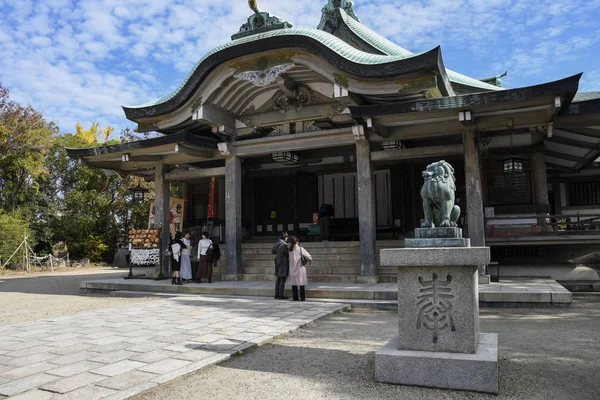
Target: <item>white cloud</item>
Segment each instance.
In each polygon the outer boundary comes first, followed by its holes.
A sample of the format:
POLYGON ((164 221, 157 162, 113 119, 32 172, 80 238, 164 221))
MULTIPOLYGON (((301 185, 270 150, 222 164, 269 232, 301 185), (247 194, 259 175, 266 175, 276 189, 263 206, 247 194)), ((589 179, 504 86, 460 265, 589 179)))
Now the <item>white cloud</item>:
MULTIPOLYGON (((68 0, 37 1, 23 0, 11 2, 0 0, 0 82, 10 89, 14 100, 34 105, 49 119, 58 121, 63 131, 73 131, 76 121, 88 125, 98 120, 104 126, 110 124, 119 129, 134 124, 125 120, 120 105, 140 104, 165 95, 178 86, 194 65, 207 51, 229 40, 251 13, 244 2, 224 2, 220 0, 68 0)), ((589 69, 600 63, 598 19, 600 14, 600 0, 454 0, 421 0, 417 2, 389 0, 355 0, 357 14, 366 25, 416 53, 441 44, 447 67, 475 77, 488 76, 509 69, 509 76, 503 80, 515 87, 547 81, 589 69)), ((325 0, 294 2, 275 0, 260 0, 260 9, 287 20, 297 27, 317 27, 325 0)), ((581 87, 599 89, 600 74, 597 69, 585 75, 581 87)))

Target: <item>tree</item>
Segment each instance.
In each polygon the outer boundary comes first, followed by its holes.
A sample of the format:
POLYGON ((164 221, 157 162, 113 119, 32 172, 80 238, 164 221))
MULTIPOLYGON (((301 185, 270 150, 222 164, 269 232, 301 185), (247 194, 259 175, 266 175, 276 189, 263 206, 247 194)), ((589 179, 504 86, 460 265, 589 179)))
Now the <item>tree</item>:
POLYGON ((65 148, 89 147, 114 144, 137 137, 135 132, 125 129, 121 131, 121 139, 108 139, 114 130, 111 126, 101 130, 97 123, 87 130, 78 124, 75 134, 67 134, 57 138, 54 146, 46 156, 47 182, 41 182, 41 189, 48 204, 45 209, 50 212, 44 220, 48 221, 45 232, 49 234, 48 243, 65 242, 74 258, 87 257, 94 261, 110 260, 119 238, 123 236, 127 227, 144 225, 147 221, 149 206, 148 202, 141 204, 132 203, 129 188, 135 186, 139 183, 152 190, 153 186, 136 177, 107 176, 103 170, 79 165, 78 161, 68 158, 65 148))
POLYGON ((20 208, 29 209, 35 201, 38 191, 36 180, 38 176, 45 173, 44 166, 44 155, 51 146, 59 128, 53 123, 46 122, 41 114, 29 105, 25 107, 9 99, 9 91, 0 84, 0 209, 14 211, 20 208))

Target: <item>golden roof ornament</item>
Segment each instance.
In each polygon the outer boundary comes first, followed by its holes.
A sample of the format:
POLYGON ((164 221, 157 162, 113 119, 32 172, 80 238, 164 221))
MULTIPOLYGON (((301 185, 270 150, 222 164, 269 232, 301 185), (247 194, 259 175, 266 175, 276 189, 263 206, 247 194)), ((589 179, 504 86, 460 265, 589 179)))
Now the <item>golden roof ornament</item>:
POLYGON ((256 13, 259 13, 259 10, 257 6, 257 1, 255 0, 248 0, 248 4, 251 9, 256 13))

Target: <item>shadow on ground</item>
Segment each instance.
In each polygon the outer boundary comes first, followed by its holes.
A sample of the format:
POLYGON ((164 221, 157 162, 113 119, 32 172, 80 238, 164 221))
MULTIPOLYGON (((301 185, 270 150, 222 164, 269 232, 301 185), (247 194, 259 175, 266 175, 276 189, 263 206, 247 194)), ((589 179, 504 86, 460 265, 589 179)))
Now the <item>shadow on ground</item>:
POLYGON ((198 372, 180 380, 157 387, 133 398, 155 400, 166 398, 195 399, 200 392, 204 398, 252 399, 273 400, 290 397, 317 399, 490 399, 597 399, 600 392, 600 383, 598 379, 600 342, 600 298, 575 298, 571 309, 485 309, 481 311, 481 331, 499 333, 499 356, 500 392, 498 396, 479 393, 382 384, 374 381, 374 353, 395 334, 397 327, 397 313, 383 311, 359 310, 333 315, 301 329, 287 336, 209 369, 198 372))
MULTIPOLYGON (((79 287, 80 283, 84 281, 124 277, 128 275, 128 270, 122 269, 107 269, 93 273, 78 273, 81 271, 74 271, 77 273, 58 273, 55 275, 36 275, 17 277, 0 277, 0 292, 28 293, 33 294, 64 295, 80 295, 79 287)), ((134 273, 137 273, 134 269, 134 273)))

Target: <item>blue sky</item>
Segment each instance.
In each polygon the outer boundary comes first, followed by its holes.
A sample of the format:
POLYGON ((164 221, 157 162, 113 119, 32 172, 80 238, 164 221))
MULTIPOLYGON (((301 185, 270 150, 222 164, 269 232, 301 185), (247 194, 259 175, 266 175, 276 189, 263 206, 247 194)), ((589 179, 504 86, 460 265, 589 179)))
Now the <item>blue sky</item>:
MULTIPOLYGON (((184 79, 198 59, 212 48, 229 40, 251 13, 245 0, 42 0, 0 0, 0 82, 11 91, 11 98, 24 104, 30 103, 48 119, 58 123, 62 132, 73 132, 77 121, 87 127, 94 122, 115 127, 117 133, 122 128, 136 126, 126 120, 120 106, 141 104, 168 94, 184 79)), ((509 71, 503 82, 506 87, 528 86, 584 72, 579 91, 600 91, 600 0, 355 0, 356 13, 366 25, 413 52, 420 52, 441 45, 446 67, 475 78, 481 78, 509 71)), ((289 21, 296 27, 317 27, 325 0, 284 1, 278 0, 258 0, 259 8, 289 21)))

